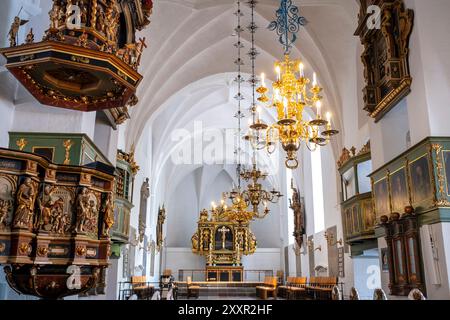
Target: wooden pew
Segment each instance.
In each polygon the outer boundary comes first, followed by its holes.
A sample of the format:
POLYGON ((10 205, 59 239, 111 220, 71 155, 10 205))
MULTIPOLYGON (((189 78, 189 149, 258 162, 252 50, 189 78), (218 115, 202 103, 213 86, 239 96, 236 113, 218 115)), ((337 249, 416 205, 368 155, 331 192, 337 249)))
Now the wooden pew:
POLYGON ((275 298, 276 300, 277 296, 277 286, 278 280, 277 282, 277 277, 265 277, 265 281, 264 281, 263 285, 259 286, 256 287, 256 296, 264 300, 267 300, 269 294, 275 298))
POLYGON ((187 299, 189 299, 191 297, 198 298, 199 296, 200 287, 199 285, 192 282, 192 278, 190 276, 188 277, 187 278, 187 299))
POLYGON ((154 287, 153 285, 149 285, 147 282, 146 276, 133 276, 132 278, 131 276, 131 281, 133 293, 137 295, 138 299, 143 300, 145 300, 151 298, 154 292, 154 287))
POLYGON ((278 289, 277 296, 283 298, 287 298, 289 289, 294 283, 296 278, 294 277, 288 277, 286 281, 285 285, 278 286, 278 289))
POLYGON ((315 299, 320 299, 331 300, 332 289, 338 282, 338 277, 311 277, 309 285, 306 286, 306 289, 309 295, 315 299))
POLYGON ((290 287, 288 291, 288 299, 298 299, 306 294, 307 277, 295 277, 293 283, 290 287))

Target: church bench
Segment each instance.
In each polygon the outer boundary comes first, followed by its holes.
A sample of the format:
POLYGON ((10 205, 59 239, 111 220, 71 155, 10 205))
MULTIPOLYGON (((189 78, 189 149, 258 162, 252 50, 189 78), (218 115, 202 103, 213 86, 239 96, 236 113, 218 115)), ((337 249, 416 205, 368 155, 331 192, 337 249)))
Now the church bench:
POLYGON ((261 286, 257 286, 256 289, 256 296, 264 300, 267 300, 269 294, 275 298, 277 297, 277 281, 278 283, 277 277, 265 277, 265 281, 264 282, 261 286))
POLYGON ((137 295, 138 299, 143 300, 151 298, 154 292, 154 286, 148 284, 146 276, 133 276, 132 278, 131 276, 131 281, 133 293, 137 295))
POLYGON ((290 299, 293 297, 297 297, 298 294, 305 292, 305 288, 307 280, 307 278, 305 277, 288 277, 285 285, 279 286, 277 290, 277 295, 285 298, 290 299))
POLYGON ((306 287, 307 292, 316 299, 331 299, 332 288, 336 285, 337 285, 338 281, 337 277, 311 277, 310 282, 306 287))
POLYGON ((289 288, 291 287, 295 280, 295 277, 287 277, 287 279, 285 285, 282 285, 278 287, 278 296, 283 298, 287 298, 289 288))
POLYGON ((300 297, 304 294, 306 293, 306 289, 307 279, 306 277, 296 277, 293 282, 291 286, 288 289, 288 299, 296 299, 300 297))
POLYGON ((200 287, 199 285, 192 282, 192 278, 191 277, 187 277, 187 299, 189 299, 191 297, 198 298, 199 296, 200 287))

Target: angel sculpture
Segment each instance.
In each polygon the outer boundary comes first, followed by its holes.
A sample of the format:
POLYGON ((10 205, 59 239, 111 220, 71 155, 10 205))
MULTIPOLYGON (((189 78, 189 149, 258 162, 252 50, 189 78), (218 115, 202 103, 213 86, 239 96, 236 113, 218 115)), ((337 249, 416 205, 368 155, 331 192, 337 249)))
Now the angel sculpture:
POLYGON ((8 36, 9 36, 10 46, 13 47, 17 46, 18 44, 18 34, 20 27, 21 26, 27 23, 30 20, 23 20, 18 16, 17 15, 14 19, 13 23, 11 25, 10 30, 8 36))

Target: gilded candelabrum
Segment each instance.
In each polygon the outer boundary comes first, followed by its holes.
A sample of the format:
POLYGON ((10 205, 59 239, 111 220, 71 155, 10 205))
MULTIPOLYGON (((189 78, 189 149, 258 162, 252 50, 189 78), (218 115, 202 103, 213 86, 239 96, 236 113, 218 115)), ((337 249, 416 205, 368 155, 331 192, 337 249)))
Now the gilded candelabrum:
POLYGON ((248 210, 248 206, 242 197, 238 196, 233 199, 231 206, 229 206, 226 204, 224 199, 222 199, 220 204, 218 207, 213 201, 211 210, 213 218, 217 221, 225 219, 236 222, 240 224, 247 223, 252 220, 253 220, 254 214, 253 212, 248 210))
POLYGON ((323 97, 321 95, 323 89, 318 85, 316 73, 311 84, 311 80, 305 76, 303 63, 298 60, 291 60, 287 53, 283 62, 280 61, 275 63, 275 69, 277 74, 277 78, 273 85, 273 94, 271 98, 268 97, 268 89, 265 84, 265 75, 262 73, 262 84, 257 90, 259 96, 258 101, 270 108, 275 108, 277 113, 277 121, 269 126, 265 125, 262 121, 259 116, 255 123, 250 126, 250 130, 257 131, 265 130, 266 134, 266 140, 265 145, 269 153, 273 153, 277 142, 280 142, 282 147, 287 154, 286 166, 291 169, 297 168, 299 164, 297 158, 297 153, 303 141, 310 151, 315 151, 318 146, 324 146, 328 144, 332 136, 338 134, 337 130, 332 129, 331 122, 331 114, 328 112, 325 119, 322 118, 321 110, 323 97), (316 118, 310 121, 305 120, 303 112, 307 108, 316 108, 316 118))
POLYGON ((241 178, 250 183, 248 184, 246 189, 242 192, 239 188, 235 188, 230 192, 225 194, 231 201, 234 205, 238 205, 244 202, 247 207, 252 207, 253 215, 252 219, 255 218, 262 219, 270 213, 270 209, 268 207, 268 203, 277 203, 282 196, 280 192, 274 189, 271 191, 264 190, 261 183, 258 181, 267 179, 267 174, 257 168, 256 164, 253 164, 252 170, 244 171, 240 173, 241 178), (260 214, 260 207, 263 203, 264 209, 260 214))

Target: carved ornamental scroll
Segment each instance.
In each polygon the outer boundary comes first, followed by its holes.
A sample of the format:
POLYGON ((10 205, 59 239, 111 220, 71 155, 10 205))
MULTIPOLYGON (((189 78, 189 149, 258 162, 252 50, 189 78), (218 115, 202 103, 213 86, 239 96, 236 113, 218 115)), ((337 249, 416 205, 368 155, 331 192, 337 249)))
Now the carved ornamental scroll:
POLYGON ((366 84, 364 91, 364 108, 377 123, 380 119, 411 92, 411 86, 412 80, 409 67, 409 40, 413 29, 414 11, 406 8, 403 0, 361 0, 361 10, 359 16, 359 25, 354 35, 359 36, 364 47, 364 51, 361 58, 364 65, 364 76, 366 84))

